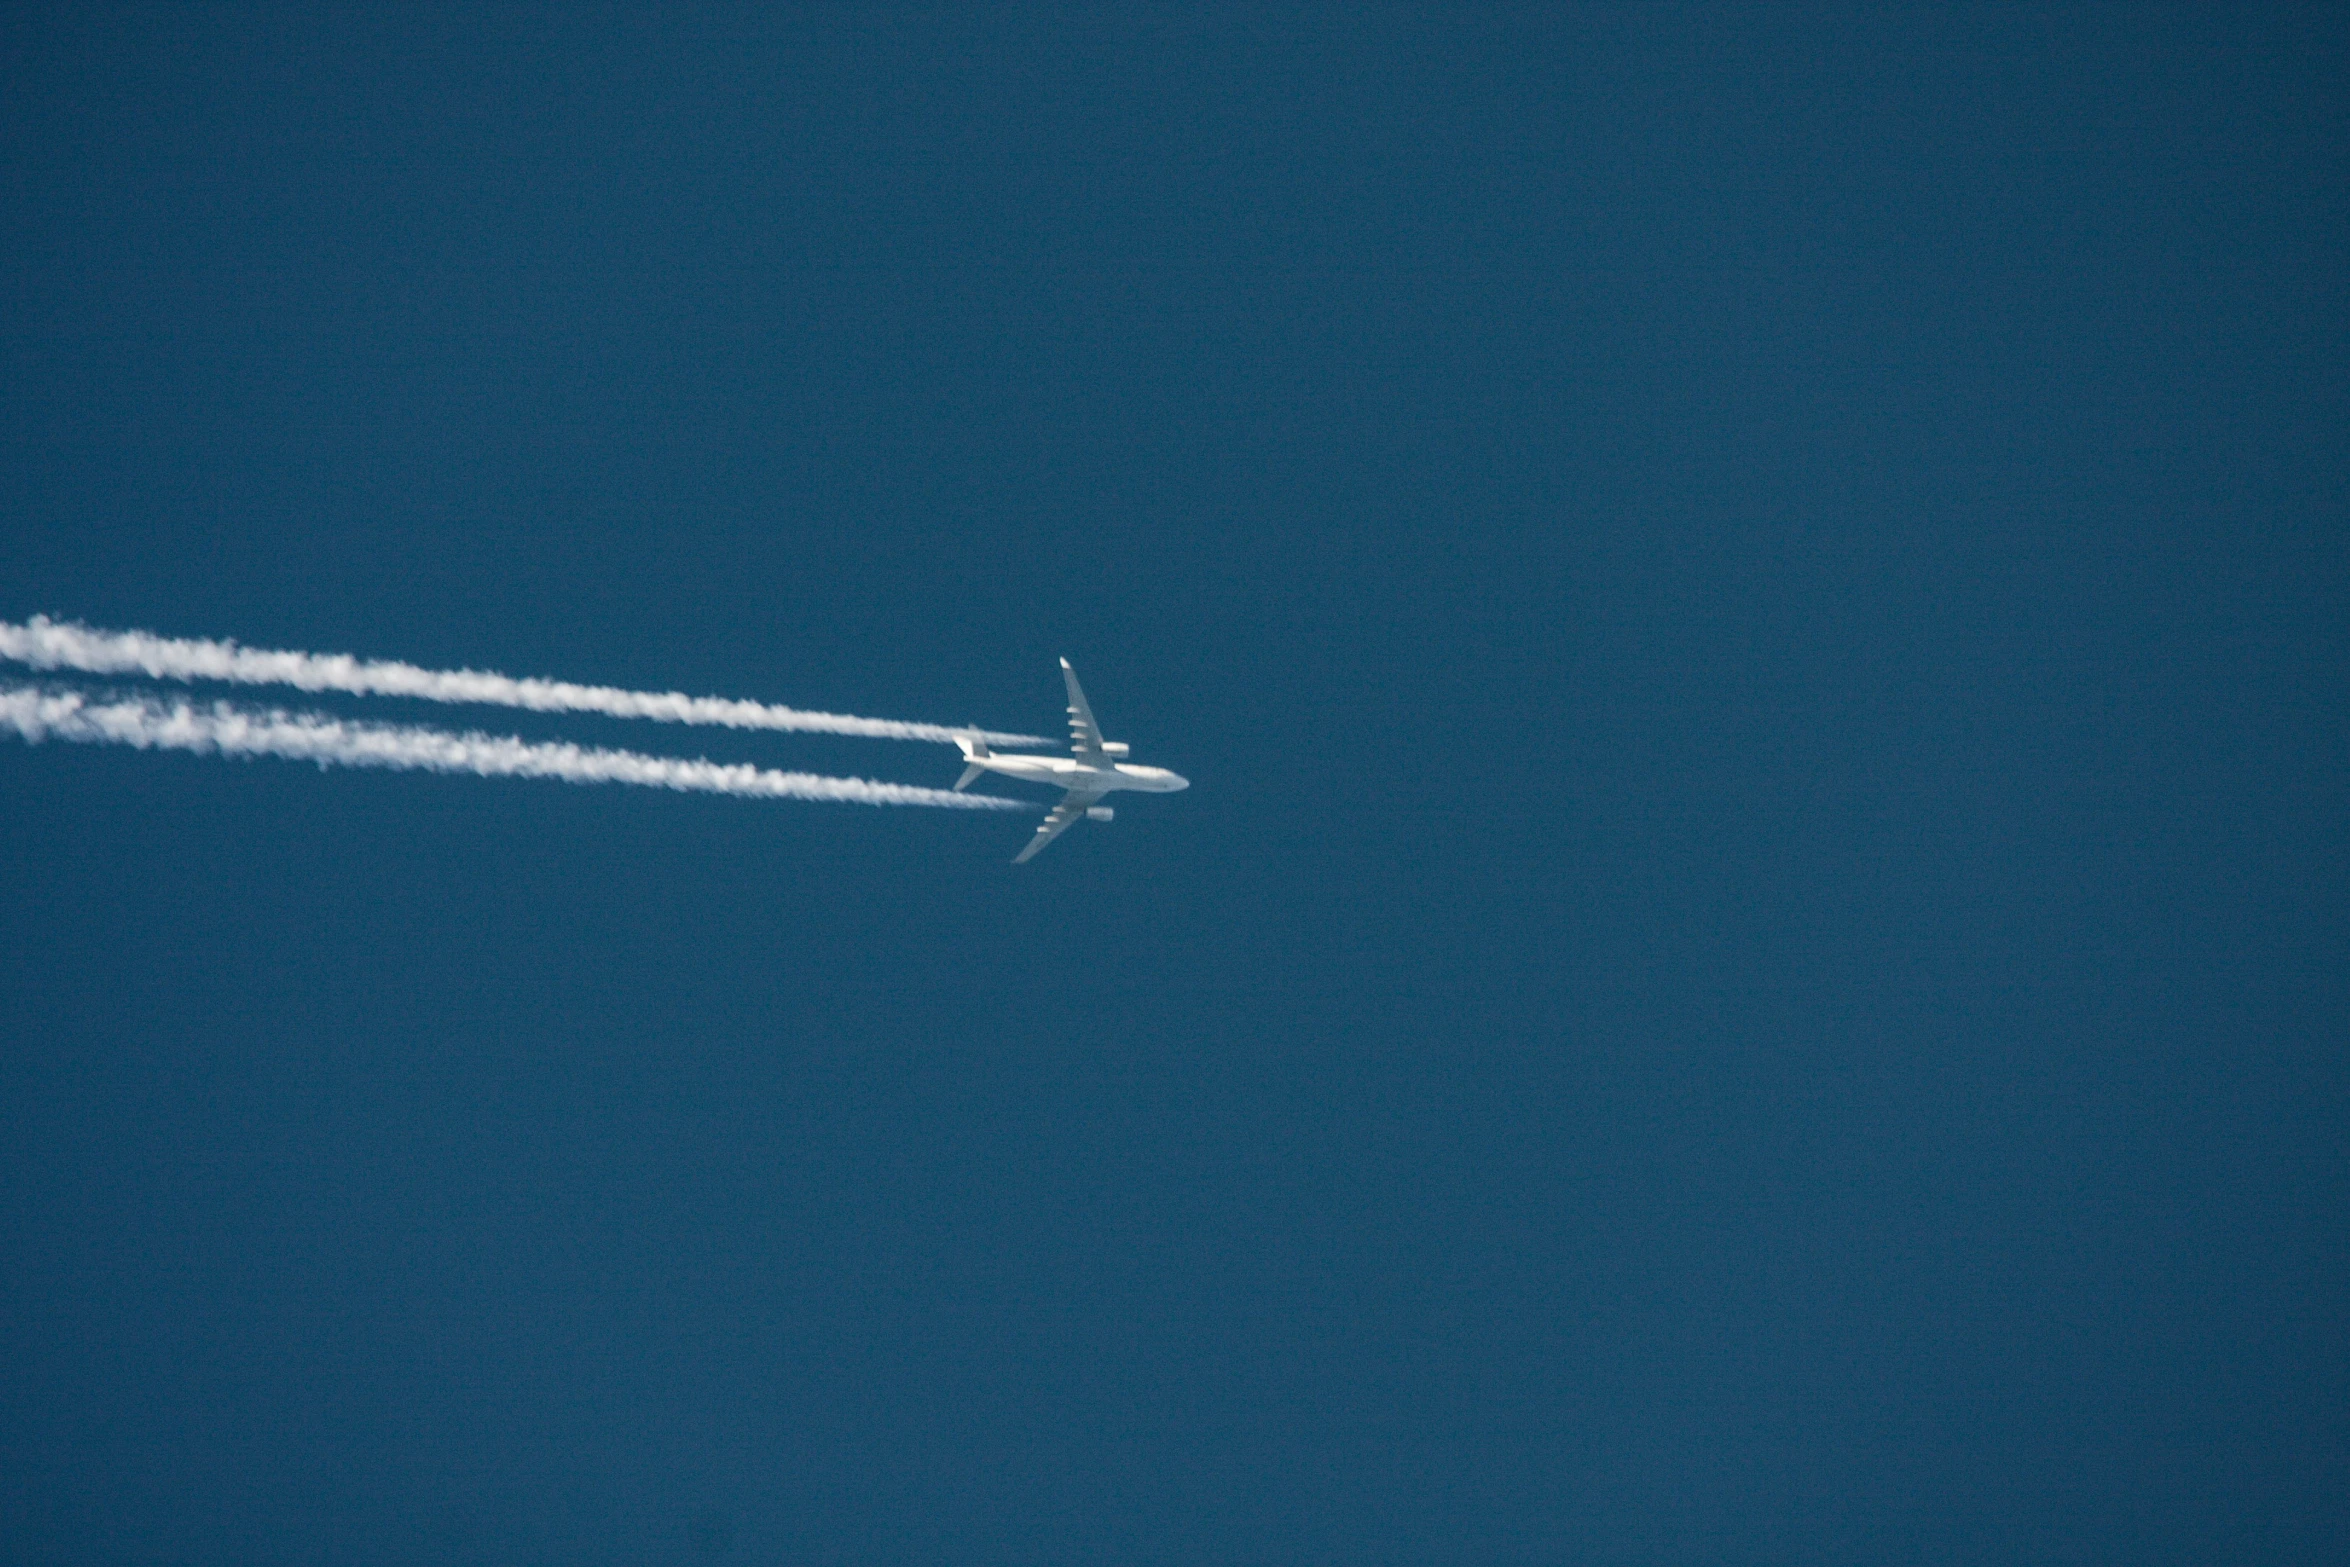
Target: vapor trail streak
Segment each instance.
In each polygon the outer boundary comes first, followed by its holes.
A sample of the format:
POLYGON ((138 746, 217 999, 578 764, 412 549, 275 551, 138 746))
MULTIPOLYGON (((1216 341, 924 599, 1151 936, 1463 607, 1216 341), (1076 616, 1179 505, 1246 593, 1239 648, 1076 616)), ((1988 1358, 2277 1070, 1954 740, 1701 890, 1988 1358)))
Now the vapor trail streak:
MULTIPOLYGON (((510 707, 545 712, 587 712, 665 722, 951 743, 969 728, 806 711, 753 701, 636 691, 471 670, 439 671, 400 662, 243 647, 232 641, 166 638, 139 631, 105 631, 36 615, 24 624, 0 622, 0 657, 41 670, 63 669, 98 674, 136 674, 179 681, 205 680, 510 707)), ((984 732, 989 743, 1013 746, 1052 744, 1038 736, 984 732)))
POLYGON ((47 739, 247 757, 268 756, 339 766, 634 785, 746 797, 991 810, 1030 810, 1029 802, 866 780, 652 756, 640 753, 417 727, 349 723, 321 714, 242 708, 222 701, 203 707, 134 697, 95 699, 80 692, 0 686, 0 728, 35 744, 47 739))

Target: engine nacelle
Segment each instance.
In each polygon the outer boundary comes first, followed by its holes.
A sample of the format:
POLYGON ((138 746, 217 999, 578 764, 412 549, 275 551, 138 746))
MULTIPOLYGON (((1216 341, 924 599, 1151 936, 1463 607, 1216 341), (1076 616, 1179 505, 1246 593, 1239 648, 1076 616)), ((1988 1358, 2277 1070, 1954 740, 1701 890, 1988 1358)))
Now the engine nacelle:
POLYGON ((1094 806, 1087 808, 1085 815, 1091 821, 1107 822, 1114 819, 1114 808, 1105 806, 1094 806))
POLYGON ((1104 742, 1101 748, 1105 755, 1115 760, 1124 760, 1130 755, 1130 744, 1122 742, 1104 742))

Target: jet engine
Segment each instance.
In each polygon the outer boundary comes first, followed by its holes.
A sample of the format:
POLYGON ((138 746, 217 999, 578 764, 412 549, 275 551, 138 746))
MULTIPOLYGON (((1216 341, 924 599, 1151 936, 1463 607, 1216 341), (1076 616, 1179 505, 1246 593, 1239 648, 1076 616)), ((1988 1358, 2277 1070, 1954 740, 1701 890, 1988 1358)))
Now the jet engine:
POLYGON ((1094 806, 1088 808, 1085 813, 1088 820, 1106 822, 1113 820, 1114 816, 1114 808, 1106 806, 1094 806))

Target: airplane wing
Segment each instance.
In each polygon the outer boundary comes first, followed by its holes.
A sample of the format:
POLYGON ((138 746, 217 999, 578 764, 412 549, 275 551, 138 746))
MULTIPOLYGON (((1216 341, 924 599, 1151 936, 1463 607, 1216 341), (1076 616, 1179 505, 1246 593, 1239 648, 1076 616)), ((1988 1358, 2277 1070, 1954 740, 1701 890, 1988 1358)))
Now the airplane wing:
POLYGON ((1083 817, 1087 809, 1103 798, 1103 792, 1070 791, 1048 815, 1028 844, 1012 863, 1024 863, 1039 852, 1075 822, 1083 817))
POLYGON ((1102 737, 1084 693, 1068 660, 1064 657, 1061 661, 1068 692, 1068 710, 1073 754, 1091 764, 1108 766, 1108 758, 1102 748, 1102 737))

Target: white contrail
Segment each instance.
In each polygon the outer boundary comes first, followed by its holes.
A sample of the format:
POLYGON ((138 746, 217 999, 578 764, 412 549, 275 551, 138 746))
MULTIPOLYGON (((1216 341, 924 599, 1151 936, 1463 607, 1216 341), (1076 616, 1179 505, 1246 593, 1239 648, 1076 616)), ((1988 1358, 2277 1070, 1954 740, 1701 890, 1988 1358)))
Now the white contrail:
MULTIPOLYGON (((230 640, 165 638, 141 631, 106 631, 36 615, 24 624, 0 622, 0 657, 43 670, 64 669, 97 674, 135 674, 180 681, 206 680, 519 708, 545 712, 585 712, 666 722, 952 743, 970 727, 885 720, 796 709, 753 701, 647 692, 469 670, 439 671, 400 662, 243 647, 230 640)), ((981 731, 990 743, 1012 746, 1051 744, 1039 736, 981 731)))
POLYGON ((270 756, 329 765, 501 777, 545 778, 577 783, 619 783, 735 796, 994 810, 1033 810, 1029 802, 867 780, 659 757, 639 753, 416 727, 351 723, 320 714, 242 708, 223 701, 200 707, 183 700, 167 705, 145 697, 94 698, 81 692, 0 686, 0 728, 35 743, 50 739, 250 757, 270 756))

